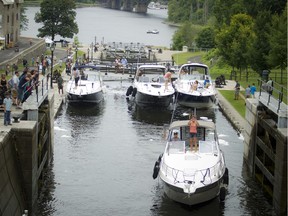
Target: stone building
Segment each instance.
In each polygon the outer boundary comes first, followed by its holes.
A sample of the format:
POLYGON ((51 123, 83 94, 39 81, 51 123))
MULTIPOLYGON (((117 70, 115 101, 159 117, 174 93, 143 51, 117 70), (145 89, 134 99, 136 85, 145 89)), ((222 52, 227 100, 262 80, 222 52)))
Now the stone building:
POLYGON ((14 47, 17 43, 19 39, 20 35, 20 14, 21 4, 24 3, 24 0, 0 0, 0 49, 9 48, 10 48, 14 47))

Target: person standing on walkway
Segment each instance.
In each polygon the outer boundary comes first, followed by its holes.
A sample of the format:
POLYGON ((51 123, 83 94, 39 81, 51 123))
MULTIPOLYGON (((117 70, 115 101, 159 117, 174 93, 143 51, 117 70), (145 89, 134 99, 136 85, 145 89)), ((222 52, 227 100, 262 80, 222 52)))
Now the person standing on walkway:
POLYGON ((13 104, 17 105, 17 94, 18 96, 17 92, 19 81, 19 72, 17 71, 15 71, 15 73, 12 78, 12 83, 13 85, 11 87, 11 92, 12 96, 13 104))
POLYGON ((11 123, 11 114, 12 100, 9 93, 7 91, 5 94, 6 97, 3 102, 4 108, 4 124, 5 126, 9 125, 13 125, 11 123))
POLYGON ((245 90, 245 96, 246 100, 248 98, 250 98, 251 90, 250 86, 249 84, 245 90))
POLYGON ((61 91, 62 95, 63 95, 63 85, 64 81, 61 75, 62 74, 60 74, 57 79, 58 91, 59 95, 61 91))
POLYGON ((252 85, 250 89, 251 97, 254 98, 255 98, 256 87, 254 83, 252 83, 252 85))
POLYGON ((240 89, 240 85, 238 81, 236 81, 236 84, 234 88, 235 90, 235 95, 234 100, 238 100, 239 98, 240 89))
POLYGON ((267 83, 267 90, 270 95, 272 95, 273 91, 273 82, 272 78, 270 78, 267 83))

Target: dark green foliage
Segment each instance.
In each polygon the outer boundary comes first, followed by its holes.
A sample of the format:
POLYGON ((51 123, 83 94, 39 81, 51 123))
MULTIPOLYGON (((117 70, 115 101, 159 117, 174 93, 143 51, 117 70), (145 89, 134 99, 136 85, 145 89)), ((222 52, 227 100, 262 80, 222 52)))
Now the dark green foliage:
POLYGON ((197 47, 202 48, 214 48, 215 46, 215 34, 213 28, 209 27, 204 29, 198 34, 198 35, 196 39, 196 43, 197 47))
POLYGON ((73 35, 78 33, 78 27, 75 21, 76 13, 75 8, 76 10, 76 5, 74 0, 44 0, 40 6, 40 12, 35 14, 35 21, 38 23, 43 23, 42 27, 38 29, 39 33, 37 36, 40 37, 51 36, 54 41, 55 35, 59 35, 65 38, 73 38, 73 35))
POLYGON ((270 48, 269 53, 267 57, 267 60, 270 65, 274 67, 279 67, 281 70, 281 82, 282 84, 283 70, 288 67, 287 66, 287 6, 286 9, 280 16, 278 15, 274 15, 272 21, 271 29, 271 33, 268 37, 270 44, 270 48))
POLYGON ((252 45, 249 55, 249 64, 253 70, 254 70, 260 74, 261 74, 263 70, 267 69, 271 69, 266 59, 267 54, 268 55, 270 48, 270 44, 268 38, 268 37, 270 33, 270 25, 271 15, 269 11, 262 11, 258 13, 258 15, 255 20, 254 30, 256 37, 256 39, 252 45))
POLYGON ((239 69, 247 67, 247 63, 248 59, 247 57, 253 43, 255 39, 255 35, 253 29, 253 20, 250 16, 243 14, 237 14, 232 17, 231 22, 229 26, 223 27, 216 37, 217 42, 217 46, 220 55, 224 57, 227 63, 234 68, 235 67, 239 69))

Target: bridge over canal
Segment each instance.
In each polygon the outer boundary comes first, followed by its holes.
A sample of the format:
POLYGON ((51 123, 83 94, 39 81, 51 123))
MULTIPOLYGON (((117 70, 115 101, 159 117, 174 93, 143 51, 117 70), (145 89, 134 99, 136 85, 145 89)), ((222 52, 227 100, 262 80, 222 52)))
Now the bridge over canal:
POLYGON ((147 11, 148 4, 149 4, 151 0, 107 0, 106 3, 107 8, 116 9, 116 10, 131 11, 131 12, 133 11, 137 13, 146 13, 147 11))

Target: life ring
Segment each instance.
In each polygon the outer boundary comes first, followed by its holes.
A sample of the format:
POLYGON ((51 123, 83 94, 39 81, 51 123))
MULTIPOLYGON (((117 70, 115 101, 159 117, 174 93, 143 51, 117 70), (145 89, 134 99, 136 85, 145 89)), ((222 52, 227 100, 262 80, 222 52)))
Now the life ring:
POLYGON ((133 91, 133 87, 131 86, 127 89, 126 94, 126 96, 132 95, 131 94, 133 91))
POLYGON ((132 95, 134 98, 137 92, 137 88, 133 88, 132 95))
POLYGON ((229 183, 229 173, 228 168, 225 168, 225 171, 223 177, 223 184, 228 185, 229 183))
POLYGON ((226 196, 226 191, 225 187, 222 187, 221 186, 219 195, 220 201, 224 201, 226 196))

